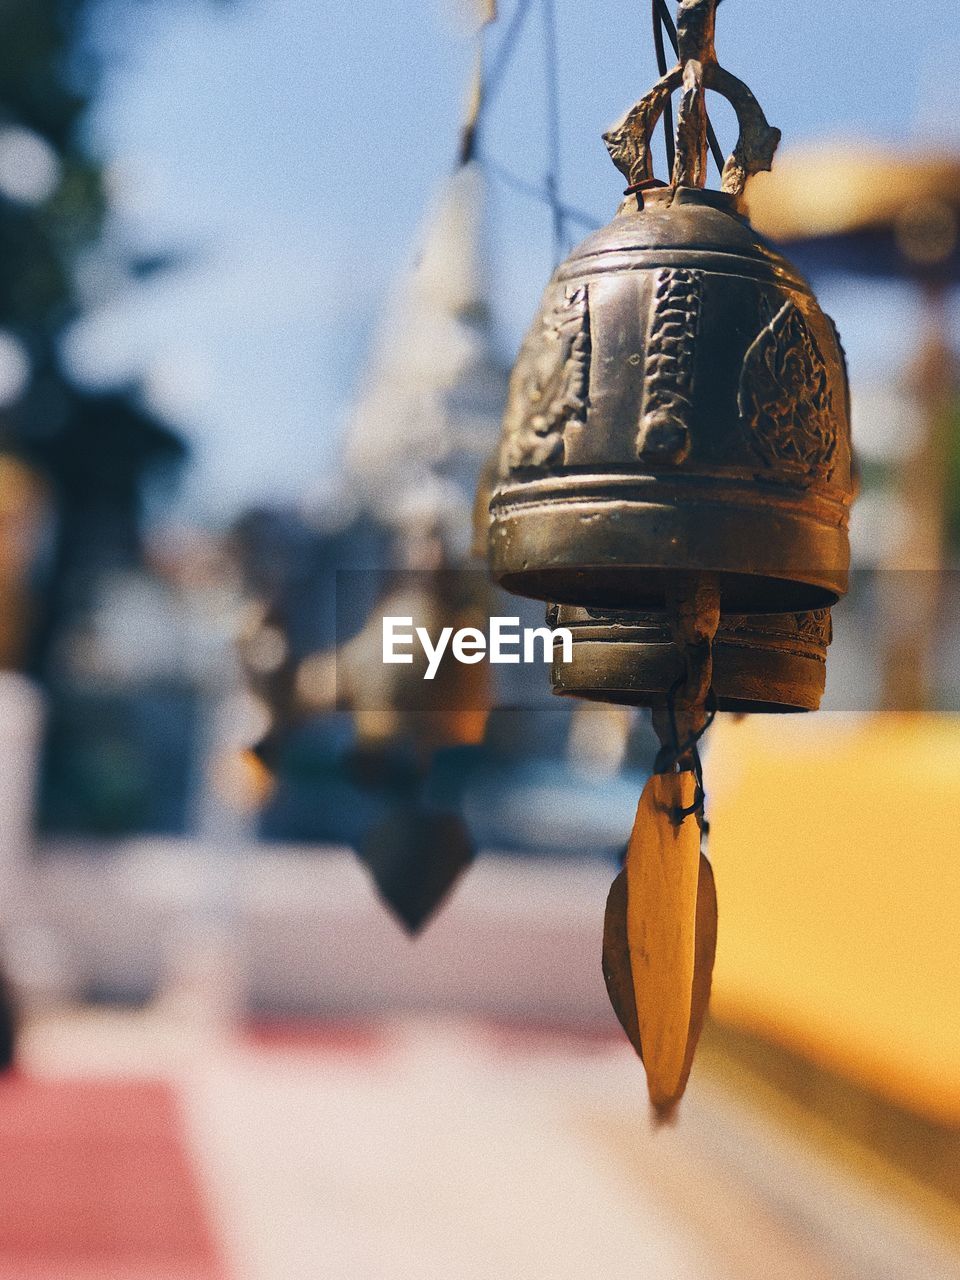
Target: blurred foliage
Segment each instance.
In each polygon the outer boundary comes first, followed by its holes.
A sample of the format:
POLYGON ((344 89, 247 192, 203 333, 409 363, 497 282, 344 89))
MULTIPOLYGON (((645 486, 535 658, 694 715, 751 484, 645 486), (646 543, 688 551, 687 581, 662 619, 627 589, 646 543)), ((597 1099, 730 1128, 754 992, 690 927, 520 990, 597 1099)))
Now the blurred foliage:
POLYGON ((93 688, 83 674, 67 666, 73 638, 99 607, 110 575, 146 573, 142 534, 145 503, 159 476, 174 475, 187 454, 180 436, 148 412, 136 384, 93 390, 74 380, 61 355, 64 336, 83 310, 79 270, 109 259, 108 276, 133 285, 168 268, 175 260, 162 253, 116 261, 122 250, 104 234, 109 213, 103 158, 92 151, 85 117, 98 95, 108 60, 123 48, 111 17, 128 18, 140 0, 0 0, 0 451, 17 456, 39 473, 43 516, 29 580, 19 591, 0 590, 0 610, 24 616, 20 649, 3 657, 41 679, 48 689, 47 731, 40 791, 40 823, 47 830, 114 835, 135 830, 167 831, 184 829, 195 718, 188 690, 93 688))
MULTIPOLYGON (((103 572, 141 567, 140 529, 145 485, 158 465, 181 462, 186 450, 176 434, 145 411, 136 385, 96 394, 72 382, 59 350, 65 331, 81 312, 75 269, 83 256, 96 251, 108 213, 102 160, 91 152, 84 131, 85 116, 97 94, 104 68, 103 56, 91 34, 94 20, 110 10, 103 0, 0 0, 0 141, 20 136, 49 156, 53 179, 48 190, 25 196, 0 178, 0 333, 14 340, 26 356, 30 371, 21 392, 0 407, 0 446, 32 463, 46 477, 53 507, 52 539, 35 613, 39 623, 23 665, 48 680, 57 678, 50 665, 57 635, 90 603, 103 572)), ((130 280, 145 273, 142 263, 126 263, 130 280)), ((165 266, 159 257, 145 269, 148 274, 165 266)))
POLYGON ((26 128, 50 145, 60 164, 59 181, 49 198, 36 204, 2 199, 0 206, 0 323, 38 344, 55 337, 76 310, 71 270, 78 254, 99 237, 106 209, 102 168, 82 144, 80 126, 97 86, 98 65, 86 41, 86 22, 92 7, 90 0, 0 0, 0 122, 26 128))
POLYGON ((172 685, 159 685, 132 697, 122 692, 88 689, 63 692, 52 704, 46 741, 46 764, 41 781, 39 824, 44 833, 66 835, 80 833, 110 838, 138 833, 163 834, 181 833, 189 827, 193 759, 191 745, 198 731, 198 700, 190 690, 172 685))

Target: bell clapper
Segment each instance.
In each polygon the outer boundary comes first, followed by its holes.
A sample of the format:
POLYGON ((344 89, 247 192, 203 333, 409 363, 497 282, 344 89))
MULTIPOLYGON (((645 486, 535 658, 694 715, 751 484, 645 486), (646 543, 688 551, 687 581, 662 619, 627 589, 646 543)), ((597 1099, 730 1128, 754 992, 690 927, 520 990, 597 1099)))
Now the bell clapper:
POLYGON ((654 709, 654 722, 663 746, 654 773, 641 798, 622 873, 612 887, 606 910, 603 968, 612 1005, 645 1066, 651 1103, 658 1123, 671 1118, 684 1092, 708 1008, 717 933, 717 906, 712 870, 702 851, 703 787, 697 743, 711 721, 713 642, 720 624, 720 592, 716 579, 708 575, 676 575, 669 593, 669 613, 675 643, 682 657, 683 673, 669 693, 654 709))

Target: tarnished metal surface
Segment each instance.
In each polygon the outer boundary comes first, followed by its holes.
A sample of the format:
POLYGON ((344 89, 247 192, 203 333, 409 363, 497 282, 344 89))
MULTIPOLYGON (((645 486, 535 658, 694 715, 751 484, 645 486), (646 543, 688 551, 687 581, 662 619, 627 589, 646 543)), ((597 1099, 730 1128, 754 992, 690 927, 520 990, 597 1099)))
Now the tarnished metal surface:
POLYGON ((555 275, 514 369, 502 436, 501 483, 492 501, 491 560, 495 575, 510 591, 565 603, 618 608, 663 608, 666 579, 678 570, 717 573, 725 612, 777 612, 825 607, 846 591, 849 556, 847 525, 853 491, 846 372, 840 342, 805 281, 757 235, 724 194, 684 188, 651 190, 628 198, 611 225, 587 239, 555 275))
MULTIPOLYGON (((818 710, 824 692, 827 650, 832 637, 830 612, 826 609, 811 613, 754 616, 730 615, 722 619, 713 648, 713 688, 720 711, 785 712, 818 710)), ((668 617, 661 613, 639 614, 609 613, 567 606, 552 606, 547 613, 552 626, 569 627, 574 639, 572 663, 555 662, 551 673, 555 693, 597 701, 648 707, 661 702, 683 674, 683 655, 675 645, 668 617)))
POLYGON ((682 0, 677 27, 678 63, 604 140, 629 185, 614 222, 587 239, 554 275, 512 373, 489 527, 490 566, 500 585, 518 594, 552 601, 550 619, 577 634, 571 662, 554 661, 555 691, 600 701, 650 706, 661 749, 642 796, 620 877, 607 904, 603 969, 614 1010, 644 1062, 651 1104, 663 1119, 681 1100, 709 997, 716 938, 716 897, 699 893, 713 879, 703 853, 705 787, 698 745, 718 708, 777 711, 815 709, 823 693, 831 606, 846 592, 849 561, 848 517, 854 493, 848 377, 840 337, 803 278, 754 232, 739 206, 748 178, 770 166, 779 140, 748 89, 718 65, 714 45, 716 0, 682 0), (707 88, 721 92, 733 105, 741 127, 736 149, 723 168, 721 193, 705 191, 708 156, 707 88), (671 186, 655 182, 650 151, 653 129, 681 88, 671 186))
POLYGON ((518 594, 580 606, 639 610, 666 608, 669 582, 679 572, 714 576, 724 612, 775 613, 830 607, 846 590, 849 561, 848 514, 853 495, 847 375, 840 339, 803 278, 753 230, 738 206, 747 177, 770 164, 778 140, 747 88, 717 65, 713 43, 716 0, 683 0, 678 23, 680 62, 606 139, 611 155, 632 184, 612 224, 588 238, 555 273, 516 362, 502 432, 499 485, 491 502, 490 559, 497 581, 518 594), (724 192, 702 190, 706 175, 705 88, 714 88, 732 100, 741 122, 741 141, 724 171, 724 192), (671 92, 683 85, 672 186, 652 182, 649 140, 671 92))

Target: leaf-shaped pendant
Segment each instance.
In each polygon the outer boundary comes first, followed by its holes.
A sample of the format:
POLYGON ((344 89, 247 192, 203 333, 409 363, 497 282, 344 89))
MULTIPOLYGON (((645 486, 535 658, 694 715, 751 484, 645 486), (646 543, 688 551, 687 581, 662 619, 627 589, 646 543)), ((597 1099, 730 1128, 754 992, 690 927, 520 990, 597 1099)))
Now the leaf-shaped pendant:
POLYGON ((372 873, 380 896, 411 936, 420 933, 449 895, 460 877, 473 860, 475 849, 466 824, 458 814, 413 808, 396 812, 367 833, 358 850, 359 856, 372 873))
POLYGON ((653 775, 642 794, 625 864, 627 879, 627 935, 637 1008, 638 1022, 651 1101, 656 1109, 671 1106, 681 1089, 691 1017, 695 953, 696 905, 699 876, 700 828, 695 818, 679 819, 680 812, 693 807, 697 782, 692 772, 653 775))
POLYGON ((642 1061, 643 1053, 639 1030, 636 1001, 627 935, 627 870, 622 870, 613 882, 607 900, 604 925, 602 968, 609 1000, 622 1028, 642 1061))
MULTIPOLYGON (((696 1051, 708 1014, 716 949, 718 912, 714 875, 708 859, 700 853, 696 914, 695 957, 690 1020, 684 1065, 676 1095, 672 1099, 662 1101, 657 1109, 660 1119, 668 1120, 685 1092, 696 1051)), ((615 878, 608 897, 604 924, 603 973, 610 1002, 622 1027, 641 1060, 643 1055, 627 932, 627 877, 625 869, 615 878)))
POLYGON ((656 1107, 661 1120, 669 1119, 682 1098, 688 1083, 695 1055, 708 1014, 716 952, 718 927, 718 908, 715 881, 711 864, 701 852, 700 857, 696 909, 694 974, 691 1001, 691 1012, 684 1066, 675 1097, 656 1107))
POLYGON ((696 782, 693 773, 655 775, 647 785, 640 802, 623 872, 615 881, 608 900, 604 934, 604 975, 612 1005, 632 1044, 644 1060, 652 1104, 659 1114, 668 1116, 682 1096, 707 1011, 716 941, 716 899, 712 870, 700 851, 700 828, 695 818, 678 816, 694 804, 696 782))

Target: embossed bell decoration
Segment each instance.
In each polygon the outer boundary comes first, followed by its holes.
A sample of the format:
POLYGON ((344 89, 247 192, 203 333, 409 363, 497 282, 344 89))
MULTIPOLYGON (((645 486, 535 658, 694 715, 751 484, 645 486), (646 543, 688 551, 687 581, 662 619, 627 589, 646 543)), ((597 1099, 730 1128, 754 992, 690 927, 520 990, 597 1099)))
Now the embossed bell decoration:
POLYGON ((566 604, 632 610, 666 607, 668 583, 677 572, 713 575, 724 613, 780 613, 826 608, 846 592, 849 562, 848 519, 852 496, 848 390, 844 357, 837 333, 802 276, 753 230, 740 205, 749 176, 770 168, 779 139, 748 88, 718 64, 714 44, 716 0, 682 0, 678 21, 679 63, 604 137, 613 160, 630 184, 613 223, 588 238, 556 272, 515 366, 502 434, 500 486, 492 499, 491 564, 495 578, 511 592, 566 604), (739 120, 740 137, 723 170, 722 191, 705 190, 708 129, 704 100, 708 88, 731 101, 739 120), (669 186, 654 180, 651 158, 652 133, 676 89, 681 89, 675 161, 669 186))

